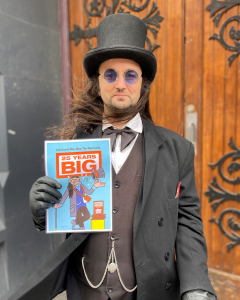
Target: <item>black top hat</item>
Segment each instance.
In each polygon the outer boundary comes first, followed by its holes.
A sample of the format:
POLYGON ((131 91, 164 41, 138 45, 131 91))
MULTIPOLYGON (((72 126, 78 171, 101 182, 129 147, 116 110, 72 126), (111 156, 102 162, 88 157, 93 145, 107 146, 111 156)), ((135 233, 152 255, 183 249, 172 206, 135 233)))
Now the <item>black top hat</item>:
POLYGON ((91 172, 91 177, 95 180, 98 178, 105 178, 105 173, 103 168, 102 167, 100 168, 97 170, 96 170, 93 168, 91 172))
POLYGON ((98 43, 97 47, 88 52, 85 56, 83 62, 88 78, 98 74, 98 70, 101 63, 109 59, 116 58, 123 58, 130 59, 138 63, 142 69, 142 75, 147 77, 152 82, 156 74, 157 62, 155 56, 150 51, 145 49, 145 43, 147 31, 147 28, 144 22, 137 17, 133 15, 125 13, 118 14, 113 14, 106 17, 100 22, 97 28, 97 39, 98 43))

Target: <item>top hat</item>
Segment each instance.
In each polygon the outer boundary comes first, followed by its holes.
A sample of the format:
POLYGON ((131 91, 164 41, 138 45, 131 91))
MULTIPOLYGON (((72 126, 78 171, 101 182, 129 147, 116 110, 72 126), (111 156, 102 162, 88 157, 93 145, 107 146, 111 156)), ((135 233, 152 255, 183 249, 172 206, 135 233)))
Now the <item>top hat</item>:
POLYGON ((85 56, 83 62, 85 70, 89 78, 98 74, 98 70, 101 63, 112 58, 124 58, 132 60, 138 63, 142 69, 142 75, 146 77, 151 81, 154 79, 157 67, 157 62, 155 56, 150 51, 145 49, 145 43, 147 32, 147 28, 144 22, 135 16, 127 13, 121 13, 117 14, 113 14, 106 17, 100 22, 97 28, 97 47, 88 52, 85 56))
POLYGON ((96 170, 93 168, 91 172, 91 177, 95 180, 99 178, 105 178, 105 173, 103 168, 102 167, 100 168, 97 170, 96 170))

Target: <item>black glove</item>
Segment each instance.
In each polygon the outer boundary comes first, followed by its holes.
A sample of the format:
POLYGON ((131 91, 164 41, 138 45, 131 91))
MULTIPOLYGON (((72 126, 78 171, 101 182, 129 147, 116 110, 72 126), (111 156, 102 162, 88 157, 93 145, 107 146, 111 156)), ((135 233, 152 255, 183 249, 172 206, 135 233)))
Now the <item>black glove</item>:
POLYGON ((196 290, 191 290, 184 293, 182 299, 183 300, 217 300, 216 296, 209 292, 204 290, 198 289, 194 289, 196 290))
POLYGON ((62 185, 57 181, 47 176, 43 176, 45 177, 40 177, 33 185, 30 191, 29 200, 33 219, 38 230, 44 230, 45 228, 45 210, 53 206, 57 203, 59 203, 60 199, 63 195, 56 189, 61 189, 62 185))

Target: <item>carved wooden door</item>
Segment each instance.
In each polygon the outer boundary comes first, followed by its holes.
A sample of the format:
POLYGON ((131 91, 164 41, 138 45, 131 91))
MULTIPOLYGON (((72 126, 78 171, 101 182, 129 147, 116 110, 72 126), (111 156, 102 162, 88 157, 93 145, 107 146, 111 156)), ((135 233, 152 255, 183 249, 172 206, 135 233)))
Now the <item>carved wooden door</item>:
POLYGON ((150 49, 156 57, 158 62, 157 75, 151 87, 150 108, 155 124, 174 130, 185 137, 189 137, 188 130, 196 148, 195 165, 195 173, 196 183, 202 206, 201 212, 204 224, 204 231, 207 241, 209 257, 208 263, 209 267, 235 274, 240 276, 240 249, 240 178, 239 158, 240 138, 240 107, 240 63, 238 55, 240 51, 239 41, 240 37, 239 25, 240 17, 240 0, 224 1, 208 0, 91 0, 69 0, 69 13, 71 37, 71 64, 73 87, 74 92, 81 85, 84 72, 82 61, 85 54, 91 49, 97 46, 96 33, 96 28, 102 18, 111 13, 131 13, 144 20, 148 28, 148 36, 146 42, 146 48, 150 49), (224 169, 228 175, 228 180, 222 178, 214 164, 209 167, 208 163, 217 163, 227 152, 232 152, 224 163, 224 169), (191 117, 197 113, 197 124, 192 124, 191 117), (224 38, 231 46, 219 43, 224 38), (223 27, 223 38, 218 38, 223 27), (227 228, 227 236, 221 224, 227 228), (222 215, 225 209, 231 210, 222 215), (233 245, 227 247, 227 242, 233 245), (212 182, 215 175, 217 180, 212 182))
POLYGON ((239 25, 240 19, 240 1, 215 1, 203 1, 202 41, 200 45, 202 61, 202 69, 200 75, 202 79, 202 176, 202 190, 201 194, 202 202, 202 212, 205 228, 205 235, 207 239, 209 252, 209 264, 212 268, 235 274, 240 276, 240 152, 240 87, 239 83, 240 77, 240 45, 239 41, 240 37, 239 25))

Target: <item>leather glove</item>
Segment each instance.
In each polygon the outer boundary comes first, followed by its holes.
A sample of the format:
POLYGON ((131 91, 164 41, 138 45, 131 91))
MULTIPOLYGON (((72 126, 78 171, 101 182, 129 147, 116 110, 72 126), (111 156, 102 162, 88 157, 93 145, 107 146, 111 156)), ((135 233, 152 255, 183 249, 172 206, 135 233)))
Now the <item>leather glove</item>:
POLYGON ((194 290, 191 290, 184 293, 182 297, 182 300, 217 300, 216 296, 209 292, 204 290, 198 289, 194 290))
POLYGON ((45 177, 40 177, 33 185, 30 191, 29 198, 30 206, 33 219, 38 230, 44 230, 45 228, 45 210, 59 202, 62 195, 57 189, 61 189, 62 185, 57 181, 47 176, 43 176, 45 177))

